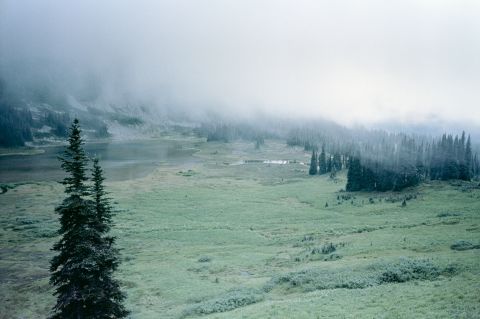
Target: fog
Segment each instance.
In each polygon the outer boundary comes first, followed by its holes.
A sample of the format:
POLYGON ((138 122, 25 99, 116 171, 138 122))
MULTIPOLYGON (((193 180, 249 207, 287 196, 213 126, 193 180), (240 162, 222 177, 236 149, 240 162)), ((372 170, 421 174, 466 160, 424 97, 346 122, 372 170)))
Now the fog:
POLYGON ((7 89, 22 96, 39 89, 61 96, 69 96, 69 100, 104 107, 111 105, 142 105, 157 111, 174 110, 197 116, 213 113, 237 116, 273 115, 288 118, 324 117, 346 125, 360 124, 369 125, 381 122, 420 123, 435 121, 468 122, 480 126, 480 2, 456 0, 448 1, 305 1, 255 0, 182 1, 121 1, 1 0, 0 5, 0 75, 7 89))

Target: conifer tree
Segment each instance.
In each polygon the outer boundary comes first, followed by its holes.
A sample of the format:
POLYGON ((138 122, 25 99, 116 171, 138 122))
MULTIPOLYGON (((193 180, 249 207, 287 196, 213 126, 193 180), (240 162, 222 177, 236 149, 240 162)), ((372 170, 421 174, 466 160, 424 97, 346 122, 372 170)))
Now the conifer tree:
MULTIPOLYGON (((54 312, 51 318, 76 318, 123 318, 128 314, 119 303, 119 307, 114 306, 123 299, 118 294, 120 290, 115 290, 116 282, 107 280, 112 271, 116 268, 117 261, 111 249, 114 239, 104 236, 109 227, 103 227, 96 208, 96 203, 90 199, 91 192, 87 184, 86 166, 89 161, 84 151, 79 122, 75 118, 69 132, 68 145, 61 159, 61 166, 67 174, 63 181, 66 197, 56 210, 60 217, 61 226, 59 232, 61 239, 53 245, 53 250, 59 253, 51 260, 50 270, 51 272, 50 283, 55 286, 56 304, 53 308, 54 312)), ((102 216, 108 216, 107 212, 102 216)))
POLYGON ((311 175, 316 175, 317 173, 317 158, 315 150, 313 150, 312 153, 310 166, 309 173, 311 175))
POLYGON ((319 165, 319 174, 325 174, 327 171, 326 155, 325 150, 325 145, 322 145, 322 149, 318 159, 319 165))
POLYGON ((101 318, 123 318, 128 314, 122 303, 126 296, 121 291, 118 281, 112 277, 119 264, 118 255, 118 250, 114 248, 115 238, 107 235, 112 223, 112 208, 108 198, 106 197, 107 193, 104 188, 103 182, 105 179, 103 176, 103 171, 99 164, 98 158, 93 159, 93 168, 92 181, 93 179, 92 193, 94 204, 94 208, 96 215, 96 229, 102 236, 98 251, 99 251, 97 261, 99 265, 98 282, 96 289, 99 296, 96 306, 96 317, 101 318))
POLYGON ((425 168, 424 155, 425 149, 423 144, 419 146, 417 150, 416 161, 415 165, 416 167, 417 172, 423 179, 425 172, 425 168))
POLYGON ((326 172, 331 172, 332 168, 332 159, 331 155, 328 155, 326 165, 326 172))
POLYGON ((478 158, 478 154, 476 153, 473 159, 472 166, 472 174, 473 178, 478 178, 480 175, 480 162, 478 158))
POLYGON ((61 227, 59 232, 62 237, 54 246, 53 250, 60 253, 52 259, 50 270, 52 272, 50 281, 56 288, 57 303, 54 309, 55 313, 51 318, 85 318, 95 297, 95 292, 91 289, 93 276, 94 261, 90 258, 94 249, 94 242, 99 240, 99 234, 89 227, 94 222, 95 218, 92 202, 87 198, 89 194, 87 185, 85 183, 88 179, 86 175, 86 165, 88 160, 83 149, 83 141, 80 135, 81 131, 77 119, 75 119, 70 129, 69 144, 60 160, 61 166, 68 175, 64 178, 65 192, 67 196, 55 210, 60 216, 61 227))
POLYGON ((358 157, 351 157, 350 160, 349 165, 349 169, 347 175, 347 181, 346 190, 349 191, 357 191, 361 189, 362 185, 362 167, 360 161, 358 157))
POLYGON ((442 173, 442 180, 457 179, 459 176, 458 165, 456 160, 454 143, 452 135, 448 135, 445 140, 444 153, 444 163, 442 173))
POLYGON ((465 177, 462 179, 469 180, 471 179, 473 169, 472 164, 472 152, 470 135, 469 134, 466 144, 464 156, 465 170, 466 172, 463 177, 465 177))
POLYGON ((332 169, 336 169, 334 170, 339 171, 342 169, 342 164, 341 155, 338 153, 334 153, 332 163, 332 169))
POLYGON ((335 166, 332 166, 332 169, 330 173, 330 177, 331 179, 335 179, 336 177, 336 175, 337 171, 335 166))

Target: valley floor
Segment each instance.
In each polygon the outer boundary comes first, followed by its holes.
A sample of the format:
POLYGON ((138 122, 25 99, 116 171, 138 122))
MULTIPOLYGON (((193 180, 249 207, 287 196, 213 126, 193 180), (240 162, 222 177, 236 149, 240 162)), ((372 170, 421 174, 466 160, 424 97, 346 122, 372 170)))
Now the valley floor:
MULTIPOLYGON (((428 183, 401 193, 344 193, 345 173, 341 173, 335 181, 326 176, 307 176, 309 156, 300 149, 286 147, 282 142, 266 141, 265 147, 256 151, 253 143, 207 143, 199 139, 185 138, 185 147, 198 149, 195 155, 200 161, 180 166, 161 165, 147 177, 127 181, 106 183, 118 210, 114 229, 123 262, 117 275, 123 284, 132 318, 467 318, 480 318, 480 190, 475 183, 428 183), (241 160, 289 160, 289 164, 271 164, 253 161, 238 165, 241 160), (401 203, 405 197, 409 199, 404 208, 401 203)), ((48 270, 58 222, 53 208, 63 199, 62 185, 54 182, 37 182, 11 186, 0 198, 0 318, 44 318, 54 304, 48 270)))

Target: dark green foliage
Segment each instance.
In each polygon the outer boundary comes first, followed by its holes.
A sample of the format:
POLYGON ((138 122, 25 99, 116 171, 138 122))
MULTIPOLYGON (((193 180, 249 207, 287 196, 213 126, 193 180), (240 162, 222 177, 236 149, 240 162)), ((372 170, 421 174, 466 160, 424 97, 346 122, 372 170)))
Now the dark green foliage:
POLYGON ((347 179, 346 190, 349 191, 358 191, 362 189, 363 170, 358 157, 351 157, 349 163, 349 169, 347 175, 347 179))
POLYGON ((342 170, 342 158, 340 154, 339 153, 335 153, 333 156, 332 161, 332 170, 338 171, 342 170))
POLYGON ((6 105, 6 104, 0 101, 0 146, 7 147, 24 146, 26 141, 32 141, 32 134, 30 128, 32 124, 32 115, 27 109, 15 109, 6 105))
POLYGON ((346 191, 399 191, 405 188, 418 185, 425 178, 445 180, 458 179, 469 181, 475 174, 475 159, 472 155, 470 136, 466 140, 464 132, 461 137, 449 135, 444 134, 438 142, 416 144, 415 139, 404 136, 397 145, 393 147, 385 142, 378 145, 365 145, 362 156, 357 155, 349 160, 349 170, 346 191))
POLYGON ((453 250, 461 251, 475 249, 480 249, 480 245, 475 245, 472 243, 467 241, 461 240, 460 240, 451 245, 450 248, 453 250))
POLYGON ((320 154, 318 159, 319 165, 319 174, 325 174, 327 171, 327 166, 325 149, 325 145, 322 145, 321 153, 320 154))
POLYGON ((465 134, 464 132, 460 138, 444 134, 438 142, 432 144, 432 150, 430 156, 430 161, 429 165, 430 169, 429 176, 432 179, 450 180, 453 179, 470 180, 473 174, 473 164, 470 135, 465 144, 465 134))
POLYGON ((471 140, 469 135, 466 144, 464 155, 464 161, 462 162, 462 166, 460 169, 460 179, 465 180, 470 180, 470 179, 474 174, 473 159, 472 155, 471 140))
POLYGON ((93 183, 92 188, 92 194, 94 202, 94 205, 97 216, 97 230, 103 234, 107 233, 110 229, 110 226, 112 222, 112 208, 110 204, 109 200, 106 196, 107 194, 104 187, 103 183, 105 179, 103 176, 103 169, 100 167, 98 158, 94 158, 93 163, 93 168, 92 179, 93 183))
POLYGON ((6 184, 0 183, 0 195, 6 193, 9 189, 13 189, 17 186, 14 184, 6 184))
POLYGON ((382 154, 384 160, 367 158, 361 162, 362 170, 362 177, 360 183, 360 189, 370 191, 398 191, 408 187, 417 185, 421 179, 421 174, 417 168, 419 164, 417 162, 418 158, 413 156, 417 150, 415 143, 412 139, 404 137, 398 147, 392 149, 387 146, 383 147, 382 154))
POLYGON ((329 254, 336 251, 336 245, 335 245, 332 243, 327 243, 321 247, 317 247, 312 249, 311 254, 329 254))
POLYGON ((51 274, 50 283, 56 287, 55 292, 57 299, 52 318, 124 318, 128 313, 121 303, 124 297, 119 288, 118 282, 112 278, 113 271, 118 267, 118 253, 114 246, 114 238, 106 235, 111 223, 111 208, 105 196, 102 171, 96 160, 94 164, 93 186, 89 187, 86 183, 88 179, 86 172, 86 167, 88 159, 84 152, 79 123, 76 118, 70 129, 69 144, 60 160, 67 175, 62 182, 65 186, 66 199, 55 210, 60 216, 60 226, 59 234, 63 237, 52 247, 58 254, 52 259, 50 268, 51 274))
POLYGON ((472 176, 476 178, 478 178, 480 175, 480 161, 478 157, 478 154, 475 154, 475 155, 472 162, 472 176))
POLYGON ((327 243, 329 244, 325 244, 322 248, 322 254, 329 254, 335 251, 336 251, 336 245, 335 245, 332 243, 327 243))
POLYGON ((326 172, 328 173, 332 171, 332 157, 329 155, 327 155, 326 168, 326 172))
POLYGON ((309 174, 312 175, 316 175, 317 173, 317 166, 318 168, 317 160, 317 156, 315 151, 312 151, 311 161, 309 170, 309 174))
POLYGON ((84 141, 81 136, 81 132, 78 120, 75 119, 70 129, 70 133, 68 139, 68 146, 65 150, 63 156, 59 158, 62 169, 68 174, 61 183, 66 186, 65 193, 77 197, 82 200, 84 196, 89 195, 88 186, 84 183, 89 179, 86 175, 86 166, 88 162, 88 159, 83 148, 84 141))
POLYGON ((67 137, 69 133, 68 130, 68 125, 70 121, 70 116, 66 113, 62 113, 50 111, 47 111, 44 116, 44 123, 52 128, 52 133, 60 137, 67 137))

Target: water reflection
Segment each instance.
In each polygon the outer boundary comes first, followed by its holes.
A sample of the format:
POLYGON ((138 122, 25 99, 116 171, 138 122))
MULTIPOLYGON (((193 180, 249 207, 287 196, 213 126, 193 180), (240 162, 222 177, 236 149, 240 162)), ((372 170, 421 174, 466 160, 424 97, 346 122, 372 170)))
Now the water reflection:
MULTIPOLYGON (((154 168, 162 163, 169 164, 184 164, 194 162, 195 158, 192 156, 193 150, 189 149, 185 149, 178 143, 171 141, 166 141, 153 140, 149 141, 120 142, 87 144, 85 148, 88 155, 99 157, 108 180, 117 181, 132 179, 142 177, 151 172, 154 168)), ((17 155, 0 157, 0 182, 7 183, 14 182, 37 181, 59 181, 64 177, 64 173, 60 168, 60 164, 57 157, 62 154, 64 147, 46 147, 44 154, 30 155, 17 155)))

